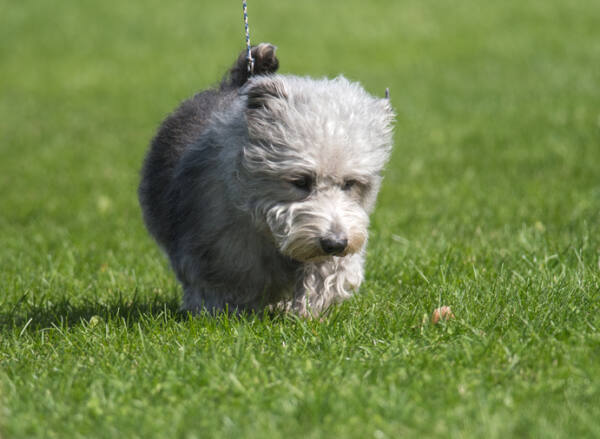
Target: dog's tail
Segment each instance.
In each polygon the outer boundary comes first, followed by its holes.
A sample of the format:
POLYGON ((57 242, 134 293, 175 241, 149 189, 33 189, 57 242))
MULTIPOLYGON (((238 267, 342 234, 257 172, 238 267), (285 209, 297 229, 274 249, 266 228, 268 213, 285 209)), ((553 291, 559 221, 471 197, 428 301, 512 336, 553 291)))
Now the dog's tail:
MULTIPOLYGON (((279 61, 275 54, 277 47, 269 43, 262 43, 252 47, 251 51, 254 62, 253 71, 252 75, 266 75, 275 73, 279 66, 279 61)), ((240 54, 230 70, 226 74, 221 83, 221 89, 234 88, 238 88, 244 85, 249 78, 247 54, 247 50, 243 50, 240 54)))

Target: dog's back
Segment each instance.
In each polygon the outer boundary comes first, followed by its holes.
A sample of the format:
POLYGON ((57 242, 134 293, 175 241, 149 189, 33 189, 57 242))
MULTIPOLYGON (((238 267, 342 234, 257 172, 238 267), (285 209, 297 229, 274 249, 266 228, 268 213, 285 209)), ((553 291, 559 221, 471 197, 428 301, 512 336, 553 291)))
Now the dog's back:
POLYGON ((186 148, 193 144, 201 135, 205 129, 212 113, 219 105, 219 101, 223 99, 223 92, 219 90, 208 90, 200 93, 182 103, 179 108, 164 120, 152 142, 144 163, 142 171, 142 178, 138 193, 147 227, 161 245, 165 248, 170 241, 171 223, 170 215, 171 209, 170 185, 177 165, 186 148))
MULTIPOLYGON (((162 122, 146 156, 142 170, 142 177, 138 192, 145 222, 149 230, 158 242, 165 248, 172 242, 173 224, 173 195, 170 189, 175 170, 180 159, 187 148, 197 142, 207 127, 213 113, 222 109, 235 98, 238 89, 245 84, 248 79, 246 52, 243 51, 218 87, 201 92, 184 102, 162 122)), ((278 67, 278 62, 275 56, 275 46, 261 44, 253 49, 255 75, 274 73, 278 67)))

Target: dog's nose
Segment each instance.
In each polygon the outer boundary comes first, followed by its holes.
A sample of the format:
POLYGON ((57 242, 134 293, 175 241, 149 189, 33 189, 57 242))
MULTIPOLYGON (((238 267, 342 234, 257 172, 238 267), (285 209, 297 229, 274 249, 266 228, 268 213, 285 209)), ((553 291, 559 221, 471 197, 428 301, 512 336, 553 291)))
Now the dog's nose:
POLYGON ((325 253, 335 255, 343 252, 346 248, 348 244, 348 239, 344 236, 334 236, 330 237, 320 238, 320 244, 322 248, 325 253))

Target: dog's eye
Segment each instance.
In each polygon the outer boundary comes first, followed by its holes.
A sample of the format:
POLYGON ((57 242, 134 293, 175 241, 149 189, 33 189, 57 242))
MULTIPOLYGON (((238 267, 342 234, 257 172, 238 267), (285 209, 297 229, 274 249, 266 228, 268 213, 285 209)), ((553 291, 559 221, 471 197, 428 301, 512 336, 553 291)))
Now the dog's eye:
POLYGON ((311 190, 313 182, 311 177, 307 175, 303 175, 305 176, 300 176, 290 180, 290 183, 297 188, 304 191, 308 191, 311 190))
POLYGON ((349 180, 345 180, 342 186, 342 190, 347 191, 353 188, 357 183, 357 181, 352 179, 347 179, 349 180))

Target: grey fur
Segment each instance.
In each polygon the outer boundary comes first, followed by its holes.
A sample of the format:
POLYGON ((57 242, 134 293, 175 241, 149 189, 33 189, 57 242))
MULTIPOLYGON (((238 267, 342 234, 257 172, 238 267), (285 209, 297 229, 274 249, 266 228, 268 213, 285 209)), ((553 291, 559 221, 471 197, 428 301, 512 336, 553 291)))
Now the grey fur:
POLYGON ((368 223, 381 182, 381 172, 388 159, 392 144, 392 123, 394 115, 388 100, 372 97, 359 85, 340 77, 330 80, 274 74, 278 66, 274 45, 262 44, 253 48, 255 76, 247 78, 245 53, 241 54, 218 88, 201 92, 185 102, 161 125, 145 160, 139 192, 140 201, 148 229, 167 254, 184 290, 183 308, 192 311, 245 310, 256 311, 269 306, 289 309, 303 315, 314 315, 351 295, 362 282, 368 223))

